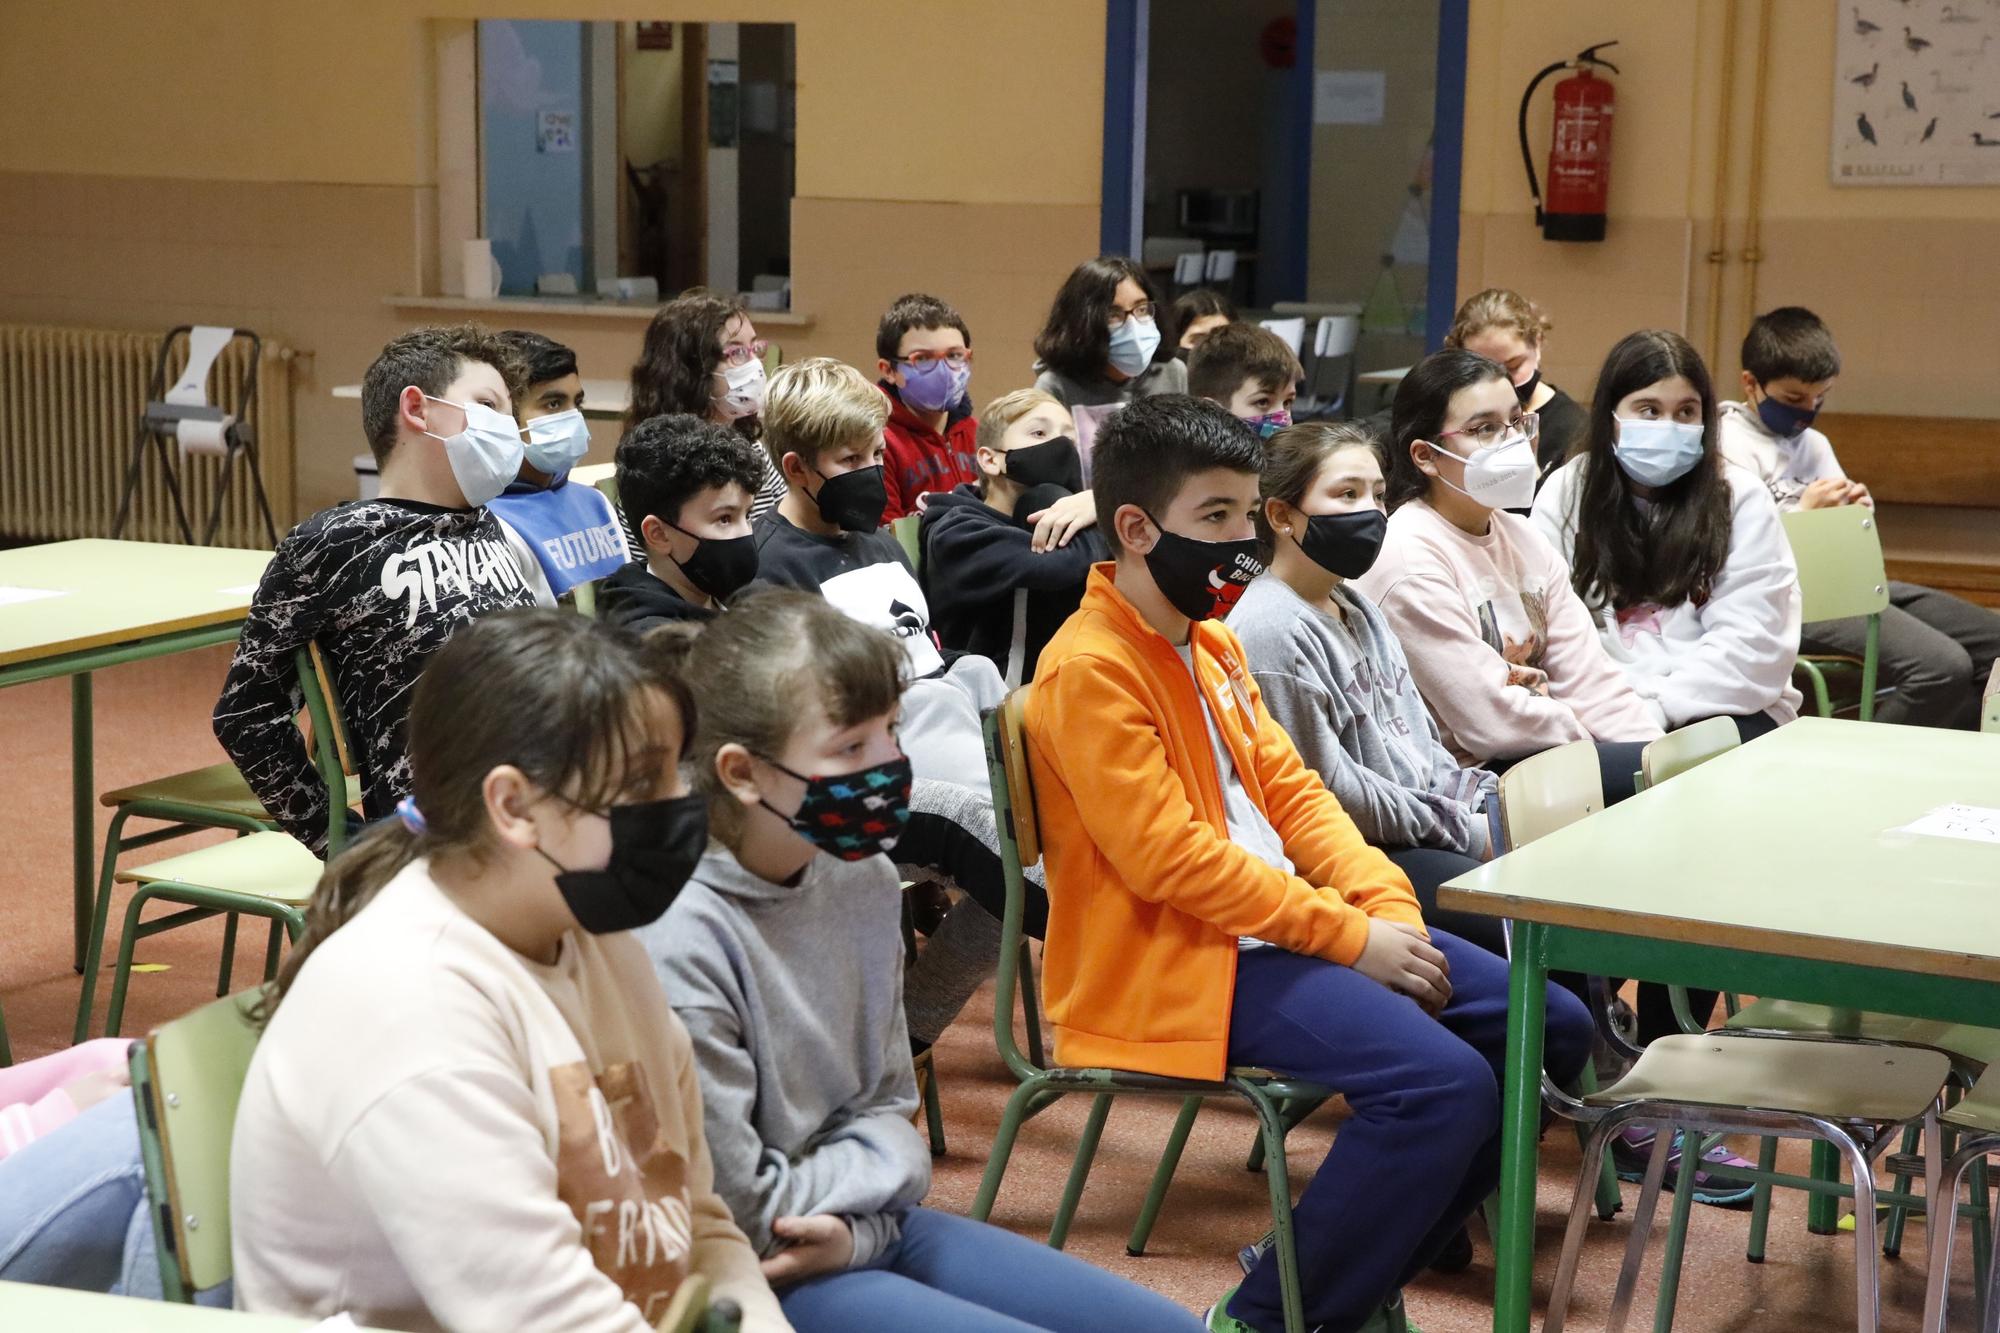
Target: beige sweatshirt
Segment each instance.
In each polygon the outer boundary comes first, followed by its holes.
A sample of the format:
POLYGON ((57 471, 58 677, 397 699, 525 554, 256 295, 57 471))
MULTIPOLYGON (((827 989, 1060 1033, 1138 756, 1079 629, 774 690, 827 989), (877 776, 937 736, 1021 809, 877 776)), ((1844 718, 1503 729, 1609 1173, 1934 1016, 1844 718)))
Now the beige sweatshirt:
POLYGON ((690 1271, 744 1307, 744 1330, 778 1333, 789 1328, 747 1242, 714 1190, 690 1041, 632 936, 565 935, 557 963, 543 966, 514 953, 447 899, 421 861, 407 868, 311 956, 259 1044, 240 1103, 232 1152, 232 1240, 238 1308, 318 1319, 344 1310, 369 1327, 400 1330, 564 1329, 568 1333, 645 1333, 690 1271))
POLYGON ((1518 759, 1574 740, 1645 741, 1660 736, 1664 717, 1659 706, 1635 693, 1598 638, 1593 619, 1573 590, 1565 561, 1527 519, 1495 509, 1486 535, 1475 537, 1463 532, 1422 500, 1412 500, 1393 513, 1379 560, 1355 585, 1377 605, 1402 645, 1420 692, 1439 725, 1442 741, 1462 764, 1483 766, 1518 759))

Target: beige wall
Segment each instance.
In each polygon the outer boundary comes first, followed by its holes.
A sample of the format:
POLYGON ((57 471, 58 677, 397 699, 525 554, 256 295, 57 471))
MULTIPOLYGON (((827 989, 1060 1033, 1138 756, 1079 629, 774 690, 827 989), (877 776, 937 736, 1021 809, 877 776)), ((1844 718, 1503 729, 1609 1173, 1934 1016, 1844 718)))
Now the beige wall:
MULTIPOLYGON (((1774 0, 1766 94, 1761 253, 1752 293, 1743 259, 1757 0, 1741 0, 1730 32, 1725 0, 1602 9, 1554 0, 1481 0, 1471 11, 1459 278, 1461 296, 1489 285, 1514 286, 1548 306, 1558 325, 1545 362, 1550 377, 1576 393, 1588 389, 1608 344, 1633 328, 1654 325, 1687 331, 1731 384, 1747 310, 1803 303, 1827 318, 1841 343, 1846 367, 1834 406, 1842 411, 2000 417, 2000 385, 1992 371, 1992 330, 2000 325, 2000 269, 1985 259, 2000 221, 2000 188, 1834 188, 1828 176, 1835 28, 1848 9, 1818 0, 1774 0), (1608 239, 1597 245, 1546 243, 1535 229, 1515 138, 1514 108, 1526 80, 1543 65, 1615 35, 1622 45, 1607 54, 1620 65, 1608 239), (1716 216, 1715 156, 1725 45, 1736 49, 1729 176, 1721 211, 1727 222, 1719 346, 1707 345, 1709 221, 1716 216)), ((1549 143, 1547 85, 1529 123, 1539 166, 1549 143)))
MULTIPOLYGON (((352 493, 347 459, 362 448, 354 404, 329 398, 331 386, 355 381, 385 339, 424 316, 387 305, 385 297, 424 291, 423 274, 434 271, 436 187, 432 20, 484 17, 790 22, 798 25, 798 164, 794 215, 795 305, 812 326, 770 330, 789 356, 823 353, 871 363, 873 324, 889 298, 919 284, 961 304, 981 351, 977 396, 1027 383, 1030 339, 1061 276, 1097 247, 1104 6, 1072 0, 1031 0, 968 8, 939 24, 935 6, 915 0, 739 0, 728 8, 679 0, 549 0, 539 5, 461 0, 352 0, 337 6, 270 5, 256 0, 204 0, 196 12, 134 0, 73 0, 0 10, 0 260, 0 320, 154 329, 189 320, 240 323, 309 354, 296 365, 299 460, 295 515, 352 493), (912 86, 949 86, 955 133, 947 151, 914 152, 893 129, 910 115, 912 86), (1034 51, 1031 80, 1010 53, 1034 51)), ((621 375, 637 354, 639 322, 547 317, 537 327, 576 346, 589 375, 621 375)))
POLYGON ((682 149, 682 69, 687 31, 676 26, 674 50, 641 50, 636 47, 636 25, 624 22, 619 28, 622 90, 621 127, 624 154, 633 164, 643 166, 665 161, 679 166, 682 149))

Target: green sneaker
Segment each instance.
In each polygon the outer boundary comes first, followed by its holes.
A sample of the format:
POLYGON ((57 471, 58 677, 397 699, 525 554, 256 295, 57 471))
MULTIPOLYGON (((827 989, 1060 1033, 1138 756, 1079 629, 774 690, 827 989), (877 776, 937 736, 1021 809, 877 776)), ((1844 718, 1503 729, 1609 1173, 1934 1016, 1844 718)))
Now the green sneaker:
POLYGON ((1232 1286, 1206 1313, 1204 1326, 1211 1333, 1258 1333, 1253 1327, 1231 1316, 1227 1311, 1227 1305, 1236 1293, 1237 1287, 1232 1286))

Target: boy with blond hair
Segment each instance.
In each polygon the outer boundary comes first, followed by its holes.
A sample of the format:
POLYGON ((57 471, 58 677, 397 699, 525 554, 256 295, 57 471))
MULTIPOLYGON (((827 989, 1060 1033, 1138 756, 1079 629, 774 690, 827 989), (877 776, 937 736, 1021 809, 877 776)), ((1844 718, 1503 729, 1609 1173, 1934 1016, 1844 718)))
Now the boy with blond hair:
POLYGON ((1110 554, 1095 526, 1093 501, 1089 522, 1064 544, 1042 538, 1027 520, 1065 498, 1082 493, 1081 465, 1070 412, 1046 391, 1030 388, 1009 393, 988 404, 979 420, 975 456, 979 479, 930 498, 920 523, 924 588, 934 608, 935 624, 945 648, 982 654, 1000 666, 1009 687, 1032 679, 1035 661, 1057 628, 1076 608, 1091 566, 1110 554))

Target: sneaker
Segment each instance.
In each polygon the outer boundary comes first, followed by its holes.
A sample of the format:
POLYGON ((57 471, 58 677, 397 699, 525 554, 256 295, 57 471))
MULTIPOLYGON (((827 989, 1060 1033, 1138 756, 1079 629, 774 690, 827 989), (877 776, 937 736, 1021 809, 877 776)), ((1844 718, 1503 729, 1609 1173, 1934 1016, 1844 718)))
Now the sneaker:
POLYGON ((1474 1260, 1474 1250, 1469 1231, 1462 1226, 1429 1263, 1430 1270, 1445 1275, 1455 1275, 1468 1271, 1474 1260))
POLYGON ((1232 1287, 1206 1312, 1204 1327, 1211 1333, 1258 1333, 1253 1327, 1229 1315, 1226 1307, 1238 1288, 1232 1287))
POLYGON ((1238 1253, 1239 1267, 1246 1277, 1253 1270, 1275 1243, 1275 1231, 1268 1232, 1259 1240, 1241 1247, 1238 1253))
POLYGON ((1422 1333, 1421 1329, 1409 1320, 1402 1294, 1399 1290, 1379 1311, 1361 1326, 1357 1333, 1422 1333))
MULTIPOLYGON (((1642 1180, 1656 1141, 1656 1131, 1650 1126, 1632 1125, 1618 1133, 1611 1145, 1616 1173, 1621 1180, 1637 1182, 1642 1180)), ((1755 1190, 1753 1184, 1710 1176, 1707 1172, 1697 1168, 1693 1199, 1697 1202, 1719 1207, 1740 1208, 1751 1204, 1755 1190)), ((1737 1168, 1753 1168, 1755 1164, 1735 1154, 1724 1144, 1719 1143, 1705 1152, 1702 1160, 1706 1163, 1737 1168)), ((1663 1188, 1673 1188, 1681 1163, 1680 1139, 1676 1135, 1663 1182, 1663 1188)))

